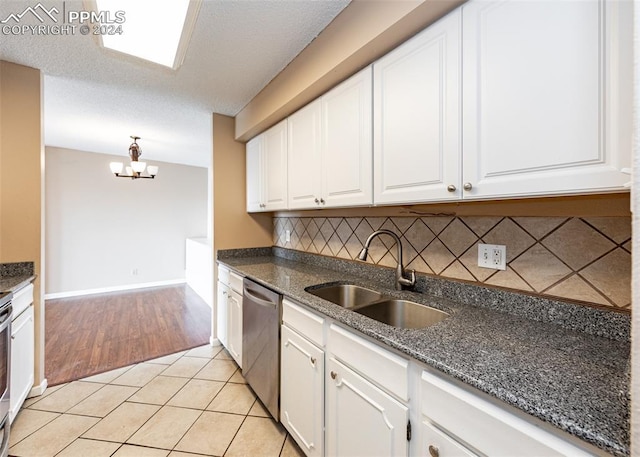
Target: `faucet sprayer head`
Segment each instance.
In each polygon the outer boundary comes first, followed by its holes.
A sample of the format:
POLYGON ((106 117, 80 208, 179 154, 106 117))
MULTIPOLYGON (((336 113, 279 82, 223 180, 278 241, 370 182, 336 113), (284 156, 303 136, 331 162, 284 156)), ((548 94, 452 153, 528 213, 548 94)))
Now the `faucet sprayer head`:
POLYGON ((357 259, 361 261, 365 261, 367 260, 368 252, 368 248, 364 247, 360 252, 358 255, 357 259))

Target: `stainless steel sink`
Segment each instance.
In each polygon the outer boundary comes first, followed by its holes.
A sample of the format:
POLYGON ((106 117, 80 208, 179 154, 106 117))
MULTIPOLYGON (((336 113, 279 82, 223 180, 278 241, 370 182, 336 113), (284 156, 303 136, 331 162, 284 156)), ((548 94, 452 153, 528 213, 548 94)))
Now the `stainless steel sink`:
POLYGON ((359 286, 348 284, 336 284, 318 287, 314 286, 304 289, 309 293, 343 307, 348 308, 370 304, 384 298, 381 293, 359 286))
POLYGON ((353 310, 356 312, 362 314, 380 322, 399 328, 413 329, 427 327, 437 323, 447 318, 449 314, 434 308, 414 302, 397 299, 387 299, 353 310))

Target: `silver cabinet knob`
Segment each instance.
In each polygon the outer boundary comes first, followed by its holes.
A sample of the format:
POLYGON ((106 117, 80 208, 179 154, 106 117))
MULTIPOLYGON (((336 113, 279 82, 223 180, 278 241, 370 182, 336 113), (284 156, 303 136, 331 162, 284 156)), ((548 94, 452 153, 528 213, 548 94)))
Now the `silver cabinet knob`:
POLYGON ((331 371, 330 375, 332 379, 334 379, 335 380, 337 376, 337 373, 333 371, 331 371))
POLYGON ((313 366, 314 365, 316 364, 316 358, 314 357, 310 357, 310 360, 313 366))
POLYGON ((447 191, 450 192, 455 192, 456 190, 456 186, 454 185, 450 185, 447 187, 447 191))
POLYGON ((429 445, 428 449, 431 457, 439 457, 439 450, 436 446, 430 445, 429 445))
POLYGON ((472 187, 473 187, 471 183, 467 182, 466 184, 465 182, 463 186, 464 190, 468 191, 472 189, 472 187))
POLYGON ((317 198, 315 198, 314 201, 317 205, 318 204, 320 203, 320 200, 317 198))
POLYGON ((320 203, 324 205, 326 203, 324 199, 322 197, 320 200, 320 203))

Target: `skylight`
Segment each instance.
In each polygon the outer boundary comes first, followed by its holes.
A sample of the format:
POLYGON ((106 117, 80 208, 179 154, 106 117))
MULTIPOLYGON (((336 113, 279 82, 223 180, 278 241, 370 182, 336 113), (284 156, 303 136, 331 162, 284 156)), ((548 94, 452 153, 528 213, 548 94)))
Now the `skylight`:
POLYGON ((164 1, 96 0, 97 11, 109 11, 113 18, 118 10, 124 12, 124 22, 120 24, 122 33, 105 33, 101 35, 103 47, 107 48, 176 69, 181 65, 195 21, 201 1, 179 0, 164 1))

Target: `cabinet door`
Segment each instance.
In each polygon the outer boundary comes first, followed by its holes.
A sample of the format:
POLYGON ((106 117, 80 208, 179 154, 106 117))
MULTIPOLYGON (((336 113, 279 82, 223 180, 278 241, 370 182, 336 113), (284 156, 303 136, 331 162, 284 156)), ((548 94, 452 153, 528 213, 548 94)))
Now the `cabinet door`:
POLYGON ((343 206, 372 205, 372 84, 371 67, 367 67, 326 94, 321 98, 322 110, 322 171, 324 206, 328 207, 343 206))
POLYGON ((308 457, 319 457, 324 455, 324 352, 286 326, 282 326, 281 343, 281 413, 280 418, 282 423, 308 457))
POLYGON ((316 100, 292 115, 288 119, 288 209, 302 209, 318 207, 321 197, 321 177, 320 173, 321 163, 321 105, 320 100, 316 100))
POLYGON ((286 119, 263 133, 263 153, 264 163, 263 176, 264 184, 263 209, 269 211, 287 209, 287 121, 286 119))
POLYGON ((364 456, 395 457, 406 456, 408 452, 408 444, 406 431, 408 420, 408 408, 397 401, 331 357, 327 363, 327 375, 326 379, 327 405, 326 431, 327 435, 327 455, 336 456, 364 456))
POLYGON ((463 6, 463 164, 464 198, 510 197, 612 190, 621 188, 629 178, 619 171, 629 163, 629 150, 625 147, 607 147, 608 138, 604 127, 614 107, 610 106, 612 88, 620 86, 622 76, 616 68, 613 43, 607 43, 606 34, 613 33, 605 22, 605 1, 582 1, 525 2, 511 0, 498 2, 471 1, 463 6))
POLYGON ((228 347, 227 331, 228 319, 228 300, 230 292, 230 288, 226 285, 219 281, 217 291, 216 309, 217 313, 216 326, 218 339, 224 347, 228 347))
POLYGON ((14 419, 33 386, 34 380, 34 315, 33 306, 30 306, 12 322, 11 349, 10 392, 10 422, 14 419))
POLYGON ((262 188, 263 184, 262 179, 262 171, 264 167, 262 163, 262 136, 258 136, 251 140, 246 145, 246 188, 247 212, 254 212, 263 211, 262 203, 262 188))
POLYGON ((386 204, 459 199, 461 195, 460 185, 461 125, 460 113, 461 13, 459 8, 425 30, 418 35, 376 62, 374 68, 374 204, 386 204))
POLYGON ((228 333, 227 337, 228 343, 227 349, 240 368, 242 367, 242 338, 243 334, 242 319, 242 295, 232 290, 230 290, 228 301, 228 333))

